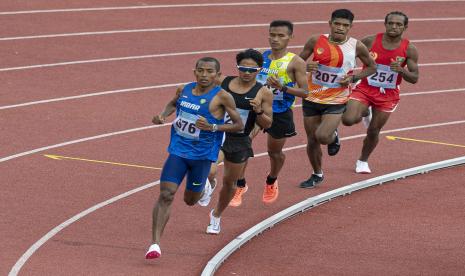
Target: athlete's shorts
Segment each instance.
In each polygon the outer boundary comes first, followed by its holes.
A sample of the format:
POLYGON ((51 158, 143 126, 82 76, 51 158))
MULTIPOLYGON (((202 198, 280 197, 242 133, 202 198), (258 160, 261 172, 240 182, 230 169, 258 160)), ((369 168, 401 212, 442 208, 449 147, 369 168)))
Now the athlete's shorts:
POLYGON ((186 189, 195 192, 199 192, 203 191, 205 183, 209 173, 212 161, 210 160, 195 160, 183 158, 173 154, 170 154, 164 164, 161 174, 160 182, 171 182, 180 185, 184 178, 187 173, 186 189))
POLYGON ((272 125, 270 128, 263 130, 266 132, 272 137, 276 139, 291 137, 296 135, 295 127, 293 119, 293 112, 290 108, 286 111, 281 113, 273 113, 273 120, 272 125))
POLYGON ((303 114, 304 117, 319 116, 330 114, 341 114, 345 111, 346 107, 346 104, 323 104, 312 102, 307 100, 303 100, 302 108, 303 114))
POLYGON ((399 95, 397 90, 387 89, 385 94, 380 92, 378 88, 368 89, 361 87, 357 87, 352 90, 352 94, 350 95, 350 99, 358 101, 368 106, 372 106, 373 108, 382 112, 393 112, 396 108, 399 102, 399 95))
POLYGON ((250 157, 254 156, 253 152, 251 139, 248 135, 246 136, 231 136, 226 133, 226 138, 221 149, 222 150, 226 160, 233 163, 239 163, 237 164, 244 163, 250 157))

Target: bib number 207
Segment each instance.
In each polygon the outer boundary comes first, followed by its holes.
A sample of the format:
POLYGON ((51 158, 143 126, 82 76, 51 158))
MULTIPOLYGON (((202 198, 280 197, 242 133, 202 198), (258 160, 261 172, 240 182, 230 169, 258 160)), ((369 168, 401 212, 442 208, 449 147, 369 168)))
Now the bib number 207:
POLYGON ((335 74, 331 74, 327 72, 323 72, 317 71, 315 73, 315 79, 322 81, 326 83, 334 83, 336 81, 337 75, 335 74))

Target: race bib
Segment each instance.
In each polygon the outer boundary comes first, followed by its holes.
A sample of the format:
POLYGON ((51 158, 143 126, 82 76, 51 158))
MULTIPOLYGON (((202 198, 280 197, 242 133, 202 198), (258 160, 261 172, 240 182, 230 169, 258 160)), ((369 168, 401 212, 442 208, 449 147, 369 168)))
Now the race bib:
POLYGON ((272 91, 273 95, 273 100, 276 101, 283 101, 284 97, 284 92, 278 89, 270 87, 267 87, 272 91))
POLYGON ((339 67, 331 67, 320 64, 318 64, 318 69, 316 72, 312 73, 312 81, 314 84, 330 88, 337 88, 342 86, 339 83, 340 79, 341 81, 345 75, 345 73, 343 69, 339 67))
POLYGON ((389 66, 380 64, 377 64, 377 69, 376 73, 368 77, 367 76, 368 84, 375 87, 394 89, 396 88, 397 79, 398 73, 391 70, 389 66))
MULTIPOLYGON (((237 108, 236 109, 240 116, 242 122, 244 126, 245 126, 248 119, 248 116, 250 112, 250 110, 246 110, 237 108)), ((226 125, 227 124, 232 124, 232 121, 229 114, 226 111, 224 119, 226 125)), ((243 129, 242 131, 237 132, 239 133, 243 133, 243 129)))
MULTIPOLYGON (((281 91, 281 90, 274 88, 273 88, 266 84, 267 82, 268 75, 266 74, 258 74, 256 78, 258 82, 265 86, 271 90, 273 94, 273 100, 276 101, 282 101, 284 98, 284 92, 281 91)), ((278 81, 282 84, 284 83, 284 80, 281 76, 278 81)))
POLYGON ((173 124, 174 128, 178 135, 185 137, 185 138, 198 140, 199 139, 200 129, 198 129, 195 125, 196 122, 199 116, 184 112, 181 110, 176 118, 173 122, 173 124))
POLYGON ((259 73, 256 77, 257 82, 262 83, 260 84, 265 85, 268 77, 268 75, 266 74, 259 73))

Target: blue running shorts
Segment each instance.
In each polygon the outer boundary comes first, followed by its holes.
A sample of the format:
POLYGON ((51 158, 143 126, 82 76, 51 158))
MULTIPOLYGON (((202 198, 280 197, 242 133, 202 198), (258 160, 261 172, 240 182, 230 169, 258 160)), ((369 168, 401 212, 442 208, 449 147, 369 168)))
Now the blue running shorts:
POLYGON ((180 157, 174 154, 170 154, 165 162, 161 174, 160 182, 171 182, 180 185, 187 173, 187 180, 186 189, 195 192, 199 192, 203 191, 205 183, 209 173, 212 161, 210 160, 194 160, 180 157))

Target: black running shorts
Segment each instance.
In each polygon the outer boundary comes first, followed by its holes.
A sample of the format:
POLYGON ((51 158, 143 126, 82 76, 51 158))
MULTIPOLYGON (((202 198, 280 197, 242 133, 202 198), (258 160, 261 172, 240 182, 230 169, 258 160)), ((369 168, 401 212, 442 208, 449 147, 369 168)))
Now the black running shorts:
POLYGON ((250 157, 254 156, 253 152, 251 139, 248 135, 246 136, 231 136, 226 133, 226 138, 223 144, 221 149, 223 152, 226 160, 233 163, 239 163, 237 164, 244 163, 250 157))
POLYGON ((306 117, 315 116, 319 116, 329 114, 342 114, 345 110, 347 105, 343 104, 323 104, 312 102, 307 100, 303 100, 302 108, 303 112, 303 115, 306 117))
POLYGON ((273 119, 272 126, 264 131, 270 135, 276 139, 291 137, 296 135, 295 127, 293 119, 293 113, 292 109, 288 109, 287 111, 280 113, 273 113, 273 119))

